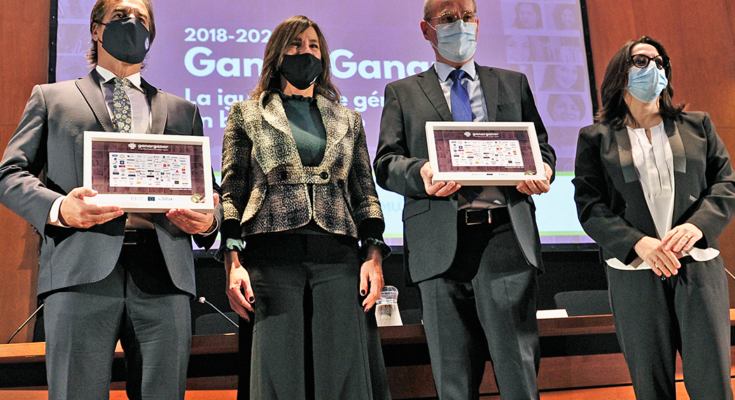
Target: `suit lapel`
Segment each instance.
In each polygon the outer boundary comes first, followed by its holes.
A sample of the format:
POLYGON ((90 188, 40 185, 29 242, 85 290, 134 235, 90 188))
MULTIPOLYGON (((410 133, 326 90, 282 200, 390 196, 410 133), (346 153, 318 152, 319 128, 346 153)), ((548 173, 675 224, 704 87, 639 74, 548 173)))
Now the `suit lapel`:
MULTIPOLYGON (((294 166, 301 165, 300 158, 282 102, 280 95, 276 92, 271 93, 264 93, 260 99, 261 114, 266 123, 274 129, 261 129, 258 134, 263 135, 259 138, 261 145, 266 145, 272 148, 266 151, 270 154, 283 154, 287 164, 294 166)), ((258 159, 259 163, 267 174, 266 168, 271 169, 263 166, 275 166, 272 160, 258 159)))
POLYGON ((101 77, 94 69, 87 76, 76 81, 76 85, 87 102, 98 121, 105 131, 111 132, 114 131, 112 122, 110 118, 108 109, 105 103, 104 96, 100 84, 101 77))
POLYGON ((664 118, 664 128, 672 151, 674 168, 674 203, 672 223, 676 223, 684 211, 688 208, 691 203, 689 199, 690 192, 688 185, 691 181, 687 178, 686 171, 686 154, 682 136, 681 136, 678 125, 672 119, 664 118))
POLYGON ((316 95, 317 104, 326 132, 326 146, 324 159, 327 159, 327 156, 337 143, 347 134, 349 127, 347 118, 336 114, 338 109, 334 104, 324 97, 320 95, 316 95))
POLYGON ((476 64, 475 65, 478 74, 485 99, 487 115, 487 121, 491 122, 495 121, 497 116, 498 94, 498 78, 491 68, 482 67, 476 64))
POLYGON ((418 75, 418 83, 431 103, 444 121, 453 121, 453 118, 448 106, 444 93, 440 85, 438 76, 434 67, 418 75))
POLYGON ((147 99, 150 106, 151 117, 151 121, 149 129, 146 133, 157 134, 163 134, 165 129, 168 114, 167 109, 167 99, 165 93, 161 92, 146 81, 142 79, 141 82, 146 94, 147 99))

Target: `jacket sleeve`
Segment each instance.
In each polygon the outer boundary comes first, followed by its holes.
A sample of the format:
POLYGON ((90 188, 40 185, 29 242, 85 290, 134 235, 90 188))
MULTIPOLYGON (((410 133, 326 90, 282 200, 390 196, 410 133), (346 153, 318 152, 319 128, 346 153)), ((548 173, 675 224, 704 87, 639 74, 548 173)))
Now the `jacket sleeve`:
POLYGON ((393 85, 389 84, 385 90, 385 103, 382 114, 379 140, 374 165, 377 183, 383 188, 403 195, 407 197, 428 197, 420 173, 421 167, 430 160, 422 158, 411 157, 408 147, 404 119, 404 111, 393 85))
MULTIPOLYGON (((213 245, 217 236, 215 232, 208 235, 193 235, 194 242, 199 246, 208 250, 213 245)), ((203 125, 199 110, 197 106, 195 106, 195 110, 192 122, 192 136, 203 136, 203 125)), ((216 227, 222 227, 223 211, 222 202, 220 201, 214 210, 214 217, 216 221, 216 227)), ((216 182, 213 170, 212 175, 213 192, 220 196, 221 196, 221 191, 219 186, 216 182)))
POLYGON ((242 109, 242 103, 234 103, 231 108, 223 138, 222 153, 222 178, 221 191, 224 219, 222 226, 222 244, 228 239, 240 239, 240 222, 249 197, 249 169, 252 147, 252 143, 245 131, 242 109))
POLYGON ((349 172, 347 185, 352 207, 352 215, 358 228, 362 233, 377 239, 381 239, 384 228, 383 214, 375 186, 366 141, 366 137, 361 118, 357 113, 353 126, 356 136, 352 158, 353 162, 349 172))
POLYGON ((47 188, 38 177, 46 166, 47 162, 47 154, 46 143, 48 136, 48 117, 45 97, 41 86, 35 86, 21 118, 19 125, 9 142, 0 164, 0 203, 27 221, 37 229, 41 235, 45 236, 46 222, 53 203, 61 194, 47 188))
POLYGON ((714 243, 727 226, 735 213, 735 174, 731 166, 729 157, 726 147, 716 132, 709 115, 705 113, 702 123, 702 128, 705 134, 707 142, 707 153, 706 176, 707 188, 700 198, 692 215, 687 221, 698 227, 704 235, 702 239, 694 245, 703 248, 711 247, 707 243, 714 243))
POLYGON ((549 165, 552 170, 552 175, 549 182, 553 182, 555 178, 555 169, 556 157, 555 152, 548 142, 548 134, 535 104, 531 89, 526 76, 522 75, 521 93, 522 115, 522 121, 527 122, 533 122, 535 127, 537 137, 543 162, 549 165))
POLYGON ((575 164, 575 177, 573 181, 575 188, 575 200, 577 207, 579 221, 586 233, 606 251, 625 264, 629 264, 638 256, 633 247, 645 234, 627 222, 624 218, 612 211, 610 194, 615 189, 608 187, 610 183, 605 173, 600 151, 599 136, 593 136, 594 127, 583 129, 579 134, 575 164))

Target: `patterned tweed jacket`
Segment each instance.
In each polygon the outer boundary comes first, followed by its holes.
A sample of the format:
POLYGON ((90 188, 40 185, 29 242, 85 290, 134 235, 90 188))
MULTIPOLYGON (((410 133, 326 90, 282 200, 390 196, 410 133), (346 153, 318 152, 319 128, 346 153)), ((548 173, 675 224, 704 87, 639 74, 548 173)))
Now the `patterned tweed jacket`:
POLYGON ((286 231, 306 225, 313 218, 318 225, 329 232, 358 238, 358 228, 361 222, 369 218, 383 218, 373 179, 362 121, 360 114, 317 94, 316 101, 326 130, 327 142, 323 160, 318 167, 304 167, 301 161, 280 96, 266 93, 259 98, 233 104, 224 135, 222 159, 222 196, 225 220, 236 220, 240 222, 243 237, 259 233, 286 231), (309 195, 308 184, 312 185, 313 199, 309 195))

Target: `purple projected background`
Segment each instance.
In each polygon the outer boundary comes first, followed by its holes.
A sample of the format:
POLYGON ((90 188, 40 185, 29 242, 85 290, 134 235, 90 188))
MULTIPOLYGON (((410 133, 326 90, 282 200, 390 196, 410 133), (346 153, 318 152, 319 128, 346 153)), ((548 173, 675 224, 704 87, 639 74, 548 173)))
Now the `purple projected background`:
MULTIPOLYGON (((319 23, 329 45, 334 81, 341 91, 343 104, 362 113, 371 159, 377 145, 384 90, 387 83, 430 68, 434 59, 432 47, 422 36, 418 22, 423 18, 422 1, 282 0, 277 2, 265 0, 238 1, 159 0, 154 3, 157 33, 142 74, 152 85, 196 103, 200 108, 206 134, 211 140, 213 166, 219 176, 222 136, 231 103, 245 99, 257 82, 266 43, 271 31, 281 22, 293 15, 304 14, 319 23)), ((544 0, 524 2, 497 0, 478 0, 479 28, 478 46, 475 61, 484 65, 521 71, 527 75, 535 96, 538 108, 558 157, 557 178, 550 193, 536 198, 538 223, 544 243, 589 243, 577 221, 571 184, 577 133, 581 127, 593 123, 579 0, 544 0)), ((76 79, 90 72, 84 57, 89 46, 89 15, 95 0, 59 0, 57 80, 76 79)), ((386 237, 391 245, 401 245, 403 197, 379 189, 387 224, 386 237)))

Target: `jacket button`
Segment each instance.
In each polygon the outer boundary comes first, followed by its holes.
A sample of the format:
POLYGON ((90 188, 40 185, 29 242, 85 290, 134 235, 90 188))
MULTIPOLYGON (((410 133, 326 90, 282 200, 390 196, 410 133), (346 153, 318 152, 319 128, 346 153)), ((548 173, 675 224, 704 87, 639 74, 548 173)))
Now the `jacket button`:
POLYGON ((328 172, 324 171, 320 173, 320 178, 324 180, 328 179, 329 175, 328 172))
POLYGON ((279 178, 282 180, 286 180, 288 178, 288 174, 287 171, 281 171, 279 174, 279 178))

